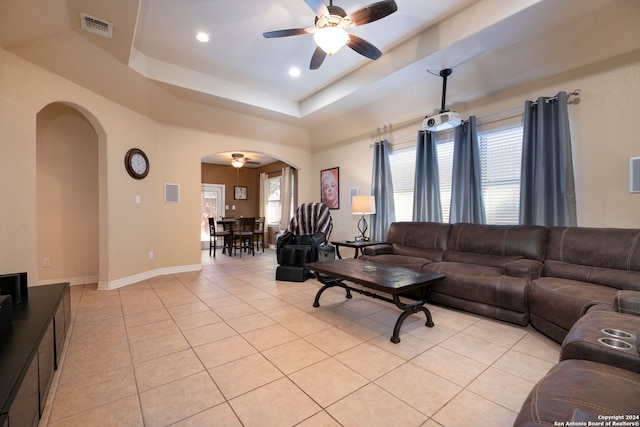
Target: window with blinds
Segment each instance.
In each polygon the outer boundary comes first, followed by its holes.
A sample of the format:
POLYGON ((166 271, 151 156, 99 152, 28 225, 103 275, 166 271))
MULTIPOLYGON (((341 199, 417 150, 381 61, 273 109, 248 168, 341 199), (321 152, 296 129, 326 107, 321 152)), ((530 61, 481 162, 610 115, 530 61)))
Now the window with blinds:
POLYGON ((440 193, 442 212, 442 216, 443 222, 448 222, 449 218, 451 201, 452 175, 453 161, 453 151, 454 143, 452 137, 442 141, 437 141, 436 148, 436 154, 438 161, 439 175, 440 193))
POLYGON ((483 198, 487 224, 519 224, 520 178, 522 149, 523 129, 521 125, 515 128, 479 133, 479 137, 482 183, 483 198))
MULTIPOLYGON (((522 126, 512 128, 479 132, 479 141, 482 181, 483 195, 487 224, 517 224, 519 219, 520 176, 522 143, 522 126)), ((395 215, 397 221, 412 221, 416 147, 405 148, 390 152, 390 163, 394 188, 395 215)), ((448 133, 449 138, 437 142, 436 149, 438 161, 441 205, 442 205, 443 222, 448 222, 450 209, 453 159, 453 142, 452 133, 448 133)))
POLYGON ((415 147, 392 151, 389 156, 390 165, 394 191, 394 195, 395 215, 396 221, 412 221, 415 171, 416 152, 415 147))

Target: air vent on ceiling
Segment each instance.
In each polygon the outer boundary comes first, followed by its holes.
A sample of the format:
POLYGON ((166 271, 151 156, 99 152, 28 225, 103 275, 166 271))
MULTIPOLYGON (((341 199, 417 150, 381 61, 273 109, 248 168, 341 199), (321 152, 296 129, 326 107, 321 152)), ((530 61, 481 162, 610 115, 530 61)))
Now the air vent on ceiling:
POLYGON ((108 38, 112 38, 112 30, 113 24, 109 22, 102 20, 96 18, 83 13, 80 14, 81 20, 81 28, 85 31, 102 36, 108 38))

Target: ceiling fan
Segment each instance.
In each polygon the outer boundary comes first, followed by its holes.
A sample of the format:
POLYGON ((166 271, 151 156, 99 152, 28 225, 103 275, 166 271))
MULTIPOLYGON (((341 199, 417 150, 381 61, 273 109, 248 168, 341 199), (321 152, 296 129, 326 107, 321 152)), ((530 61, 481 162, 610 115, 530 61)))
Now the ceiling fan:
POLYGON ((263 33, 264 38, 272 38, 308 34, 314 34, 314 39, 317 45, 310 62, 310 70, 318 69, 323 62, 327 54, 332 55, 340 49, 345 44, 358 53, 373 60, 378 59, 382 53, 377 47, 357 36, 346 32, 347 28, 366 24, 383 18, 398 10, 394 0, 382 0, 364 7, 348 15, 342 8, 333 5, 332 0, 328 6, 324 4, 323 0, 304 0, 316 15, 314 28, 301 28, 272 31, 263 33))
POLYGON ((253 161, 249 158, 244 156, 244 154, 240 153, 232 153, 231 155, 232 159, 231 161, 231 165, 236 168, 240 168, 244 166, 245 164, 260 165, 260 162, 254 161, 253 161))

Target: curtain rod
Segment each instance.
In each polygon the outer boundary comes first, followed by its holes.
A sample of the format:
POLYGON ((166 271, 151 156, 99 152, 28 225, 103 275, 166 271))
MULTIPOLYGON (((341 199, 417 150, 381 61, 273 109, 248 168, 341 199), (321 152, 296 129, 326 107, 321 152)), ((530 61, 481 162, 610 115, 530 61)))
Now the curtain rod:
MULTIPOLYGON (((579 89, 575 89, 575 90, 566 94, 567 101, 571 96, 578 96, 581 94, 581 90, 579 89)), ((557 96, 552 96, 554 97, 550 97, 544 102, 551 102, 557 100, 557 96)), ((537 101, 532 101, 532 105, 536 105, 537 103, 537 101)))
MULTIPOLYGON (((500 115, 507 114, 514 112, 519 111, 523 112, 523 106, 516 106, 518 107, 513 107, 505 110, 477 117, 476 120, 481 121, 500 115)), ((582 93, 580 89, 576 89, 566 94, 567 101, 571 96, 578 96, 582 93)), ((546 102, 551 102, 557 100, 557 96, 547 98, 546 102)), ((538 101, 533 101, 531 105, 536 105, 538 101)), ((512 116, 508 116, 504 118, 516 117, 516 115, 512 116)))
MULTIPOLYGON (((479 121, 485 120, 499 115, 506 114, 520 110, 521 112, 524 106, 517 106, 501 111, 477 117, 476 120, 479 121)), ((414 135, 408 135, 408 136, 387 143, 391 146, 417 138, 414 135)), ((566 94, 567 101, 571 96, 578 96, 582 93, 580 89, 576 89, 566 94)), ((387 129, 391 131, 393 125, 389 124, 384 126, 383 131, 387 134, 387 129)), ((546 102, 551 102, 557 99, 557 95, 547 99, 546 102)), ((380 137, 381 129, 377 128, 376 136, 380 137)), ((531 105, 536 105, 538 101, 533 101, 531 105)), ((369 144, 369 148, 373 148, 375 144, 369 144)), ((373 138, 375 132, 371 132, 370 136, 373 138)), ((505 118, 513 117, 514 116, 509 116, 505 118)))

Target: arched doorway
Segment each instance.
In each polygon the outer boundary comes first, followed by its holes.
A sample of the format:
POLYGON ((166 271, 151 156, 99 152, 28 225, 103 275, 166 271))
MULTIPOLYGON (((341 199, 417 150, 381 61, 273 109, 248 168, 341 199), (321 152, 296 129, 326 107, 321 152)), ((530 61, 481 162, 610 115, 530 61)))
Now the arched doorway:
POLYGON ((36 124, 37 128, 36 151, 38 246, 38 283, 43 284, 65 280, 72 284, 98 282, 100 266, 100 243, 99 137, 94 127, 83 113, 71 106, 63 103, 52 103, 43 108, 37 115, 36 124))

